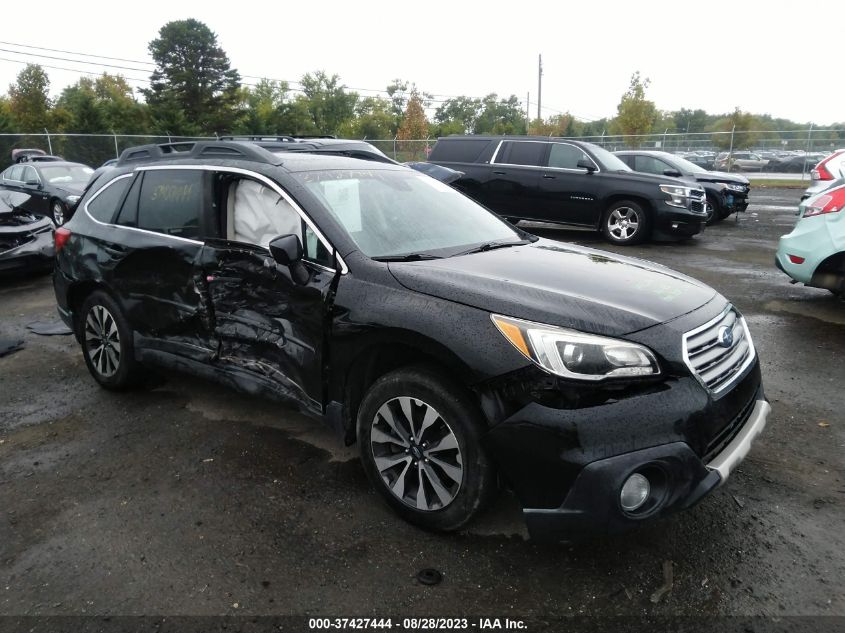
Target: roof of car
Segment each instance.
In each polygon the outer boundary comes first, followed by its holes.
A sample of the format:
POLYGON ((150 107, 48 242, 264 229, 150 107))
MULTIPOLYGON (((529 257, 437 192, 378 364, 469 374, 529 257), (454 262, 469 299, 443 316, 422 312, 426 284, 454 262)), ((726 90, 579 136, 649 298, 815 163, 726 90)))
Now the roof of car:
POLYGON ((621 150, 619 151, 613 152, 618 155, 629 155, 638 154, 662 157, 679 157, 676 155, 668 152, 657 150, 621 150))
POLYGON ((311 171, 338 170, 397 170, 408 169, 396 163, 375 161, 362 158, 316 153, 293 152, 280 154, 282 168, 291 173, 311 171))

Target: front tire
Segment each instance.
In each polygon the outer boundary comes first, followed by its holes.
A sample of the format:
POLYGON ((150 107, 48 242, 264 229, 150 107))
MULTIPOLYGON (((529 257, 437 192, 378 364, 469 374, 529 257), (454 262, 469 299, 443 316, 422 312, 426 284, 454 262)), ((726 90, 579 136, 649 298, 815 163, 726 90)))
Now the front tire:
POLYGON ((396 513, 409 522, 425 529, 437 531, 455 531, 466 525, 489 503, 495 491, 494 466, 480 444, 485 426, 480 413, 467 394, 433 370, 423 367, 412 367, 393 371, 378 379, 365 396, 359 408, 357 423, 357 437, 364 468, 371 483, 396 513))
POLYGON ((67 208, 60 200, 54 199, 51 204, 51 216, 56 226, 62 226, 67 220, 67 208))
POLYGON ((648 215, 641 205, 632 201, 622 201, 612 204, 605 212, 603 216, 601 230, 605 238, 611 243, 622 245, 632 245, 642 242, 648 234, 650 228, 648 215))
POLYGON ((708 194, 706 197, 707 212, 706 223, 708 225, 716 224, 726 217, 727 217, 721 204, 715 196, 708 194))
POLYGON ((104 291, 96 291, 89 296, 82 305, 78 325, 84 360, 93 378, 104 388, 112 390, 123 390, 137 384, 142 375, 142 369, 135 359, 132 338, 132 331, 115 300, 104 291))

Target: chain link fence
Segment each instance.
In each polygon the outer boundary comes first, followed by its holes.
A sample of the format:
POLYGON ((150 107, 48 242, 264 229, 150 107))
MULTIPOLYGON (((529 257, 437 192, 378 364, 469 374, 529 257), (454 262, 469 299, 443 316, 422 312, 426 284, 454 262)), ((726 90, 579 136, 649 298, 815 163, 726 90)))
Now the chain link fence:
MULTIPOLYGON (((695 133, 666 132, 662 134, 632 135, 607 135, 579 137, 573 139, 594 143, 612 151, 630 148, 655 149, 672 152, 723 151, 745 149, 815 153, 829 153, 836 149, 845 147, 845 129, 816 129, 793 131, 738 131, 695 133)), ((109 159, 117 158, 123 150, 133 146, 195 140, 213 140, 217 137, 197 137, 99 134, 54 134, 46 132, 38 134, 0 134, 0 169, 11 163, 11 149, 36 148, 72 161, 97 167, 109 159)), ((437 138, 407 140, 397 139, 368 139, 363 139, 399 162, 426 161, 437 138)))

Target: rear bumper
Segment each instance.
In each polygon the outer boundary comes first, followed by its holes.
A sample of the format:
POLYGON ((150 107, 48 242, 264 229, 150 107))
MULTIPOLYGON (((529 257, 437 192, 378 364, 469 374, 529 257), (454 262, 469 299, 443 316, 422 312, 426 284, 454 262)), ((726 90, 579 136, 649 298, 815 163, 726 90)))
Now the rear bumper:
MULTIPOLYGON (((42 230, 41 232, 33 234, 31 240, 14 248, 0 252, 0 274, 6 274, 15 272, 47 270, 53 266, 55 252, 54 245, 53 230, 42 230)), ((10 235, 11 231, 4 231, 5 235, 10 235)))
POLYGON ((677 442, 612 457, 590 463, 581 471, 564 502, 559 508, 547 509, 524 508, 524 517, 531 537, 538 540, 572 542, 594 535, 619 533, 633 529, 647 519, 692 507, 712 490, 723 484, 748 453, 752 443, 762 432, 766 425, 771 406, 762 398, 757 401, 747 420, 731 441, 706 465, 686 442, 677 442), (624 512, 619 501, 620 491, 626 479, 636 472, 643 474, 652 482, 651 497, 640 514, 624 512))

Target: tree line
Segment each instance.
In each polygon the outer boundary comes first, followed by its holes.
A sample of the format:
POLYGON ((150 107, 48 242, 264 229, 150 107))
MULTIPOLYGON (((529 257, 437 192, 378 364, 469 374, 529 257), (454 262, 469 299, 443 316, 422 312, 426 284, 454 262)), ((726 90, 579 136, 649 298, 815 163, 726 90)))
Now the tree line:
MULTIPOLYGON (((200 21, 191 19, 166 23, 148 47, 155 66, 147 87, 136 92, 122 75, 105 73, 96 78, 82 77, 51 100, 49 75, 37 64, 26 65, 0 102, 0 133, 61 133, 138 134, 162 136, 204 136, 234 134, 334 135, 353 138, 406 140, 431 138, 456 133, 483 134, 531 134, 576 137, 623 134, 631 135, 741 131, 734 139, 734 147, 751 147, 762 135, 745 131, 806 130, 808 124, 736 111, 715 116, 700 109, 660 110, 645 96, 650 81, 635 73, 620 100, 615 117, 584 122, 566 112, 529 121, 517 95, 502 97, 493 92, 482 98, 460 96, 438 101, 409 81, 397 79, 385 87, 385 96, 363 96, 345 86, 337 75, 320 71, 304 74, 295 90, 287 82, 265 79, 253 83, 245 82, 220 46, 215 33, 200 21)), ((725 136, 713 135, 713 143, 718 146, 727 142, 725 136)), ((840 131, 837 137, 845 139, 845 131, 840 131)))

